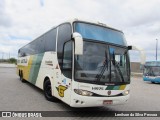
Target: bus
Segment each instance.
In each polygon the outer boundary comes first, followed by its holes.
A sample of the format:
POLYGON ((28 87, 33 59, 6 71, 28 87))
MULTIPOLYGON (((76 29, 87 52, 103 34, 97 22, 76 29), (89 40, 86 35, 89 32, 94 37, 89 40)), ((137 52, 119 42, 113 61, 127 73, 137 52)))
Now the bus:
POLYGON ((130 94, 130 62, 128 50, 136 49, 136 47, 131 46, 127 46, 127 44, 122 31, 112 28, 102 23, 96 22, 90 22, 78 19, 74 19, 58 25, 23 47, 19 49, 18 54, 17 74, 19 75, 21 81, 23 82, 27 81, 31 83, 44 91, 44 95, 46 99, 50 101, 54 101, 58 99, 62 101, 72 107, 92 107, 110 105, 122 104, 127 102, 129 98, 130 94))
POLYGON ((154 83, 160 83, 160 61, 149 61, 145 63, 144 68, 143 75, 143 79, 144 81, 148 81, 154 83))

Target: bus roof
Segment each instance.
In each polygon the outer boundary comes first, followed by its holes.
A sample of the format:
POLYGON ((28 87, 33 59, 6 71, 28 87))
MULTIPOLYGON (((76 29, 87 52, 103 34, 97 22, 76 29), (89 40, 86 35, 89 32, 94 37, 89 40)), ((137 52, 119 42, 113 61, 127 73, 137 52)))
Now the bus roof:
POLYGON ((50 30, 55 28, 61 25, 61 24, 68 23, 73 24, 75 22, 82 22, 96 25, 108 28, 113 30, 118 31, 122 33, 124 33, 122 31, 108 26, 105 24, 97 21, 97 22, 90 20, 86 20, 75 18, 62 22, 51 28, 41 35, 32 40, 27 44, 26 44, 19 49, 19 50, 32 42, 38 38, 42 36, 46 33, 50 31, 50 30))
POLYGON ((160 61, 147 61, 145 64, 145 66, 160 66, 160 61))
MULTIPOLYGON (((75 22, 83 22, 93 24, 100 26, 109 28, 123 33, 122 30, 116 29, 105 24, 101 22, 97 21, 97 22, 91 20, 87 20, 75 18, 67 21, 66 22, 74 23, 75 22)), ((62 24, 65 23, 64 21, 62 24)))

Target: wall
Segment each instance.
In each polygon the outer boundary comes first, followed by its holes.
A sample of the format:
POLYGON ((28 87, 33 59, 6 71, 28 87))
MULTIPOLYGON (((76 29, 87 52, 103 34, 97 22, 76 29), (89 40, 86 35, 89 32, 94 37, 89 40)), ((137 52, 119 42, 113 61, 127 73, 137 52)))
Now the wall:
POLYGON ((138 62, 131 62, 130 64, 131 68, 131 72, 142 73, 143 71, 144 70, 140 70, 140 63, 138 62))

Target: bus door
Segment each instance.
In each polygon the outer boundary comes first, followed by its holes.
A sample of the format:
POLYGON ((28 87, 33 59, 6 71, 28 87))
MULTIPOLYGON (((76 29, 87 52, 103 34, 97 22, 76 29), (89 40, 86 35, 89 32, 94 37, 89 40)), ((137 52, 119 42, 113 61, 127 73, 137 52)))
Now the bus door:
POLYGON ((71 93, 71 89, 72 75, 72 55, 73 57, 72 44, 73 44, 72 41, 67 41, 69 42, 64 43, 63 52, 63 57, 62 62, 61 73, 58 73, 61 71, 57 71, 57 73, 56 73, 58 77, 57 79, 56 77, 56 80, 58 84, 57 83, 56 87, 58 94, 58 98, 67 103, 70 104, 71 93))

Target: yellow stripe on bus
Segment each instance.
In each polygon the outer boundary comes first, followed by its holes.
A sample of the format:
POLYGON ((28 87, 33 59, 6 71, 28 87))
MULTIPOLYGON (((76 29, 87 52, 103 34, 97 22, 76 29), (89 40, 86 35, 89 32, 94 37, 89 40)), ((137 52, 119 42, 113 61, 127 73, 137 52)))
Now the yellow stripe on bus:
POLYGON ((119 89, 120 90, 124 90, 126 86, 127 85, 121 85, 119 89))
POLYGON ((25 67, 24 72, 24 79, 27 80, 29 79, 30 72, 33 60, 33 56, 30 56, 28 64, 29 65, 25 67))

